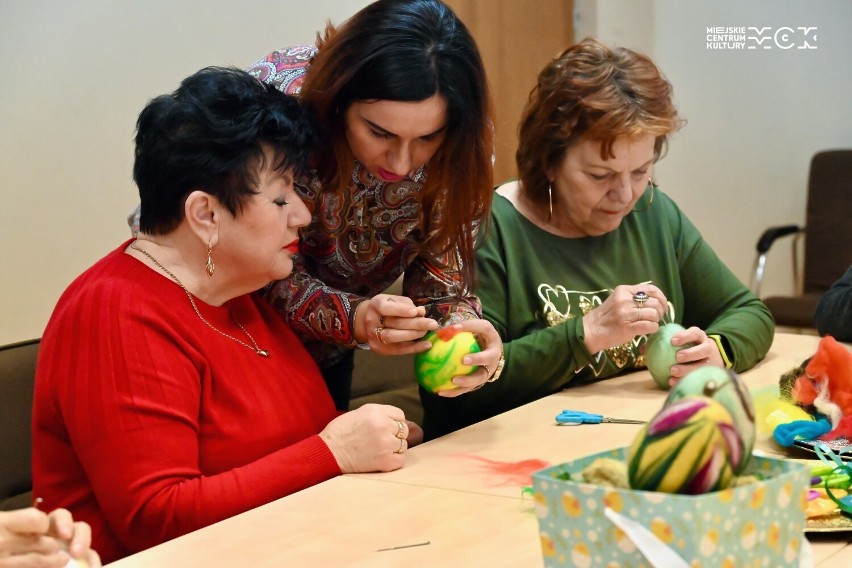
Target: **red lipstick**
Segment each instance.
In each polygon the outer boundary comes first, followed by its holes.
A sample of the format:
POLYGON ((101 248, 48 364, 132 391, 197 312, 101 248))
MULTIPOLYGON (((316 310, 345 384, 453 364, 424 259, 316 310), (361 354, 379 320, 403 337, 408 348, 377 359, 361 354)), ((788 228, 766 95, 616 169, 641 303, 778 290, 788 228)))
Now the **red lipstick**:
POLYGON ((293 241, 284 247, 286 249, 292 254, 297 254, 299 251, 299 240, 298 238, 293 241))
POLYGON ((377 173, 379 178, 386 182, 397 182, 402 180, 406 178, 406 176, 401 176, 388 171, 382 168, 380 168, 377 173))

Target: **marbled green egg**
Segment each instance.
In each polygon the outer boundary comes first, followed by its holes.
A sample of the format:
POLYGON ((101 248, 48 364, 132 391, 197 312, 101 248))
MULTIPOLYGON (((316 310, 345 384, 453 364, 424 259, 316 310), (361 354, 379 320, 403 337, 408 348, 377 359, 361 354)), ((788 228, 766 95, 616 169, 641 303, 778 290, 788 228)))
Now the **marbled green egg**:
POLYGON ((432 392, 437 392, 459 388, 451 382, 454 377, 467 375, 477 370, 479 366, 469 366, 461 363, 462 358, 467 354, 479 352, 481 349, 473 334, 469 332, 460 332, 452 328, 442 328, 426 335, 423 339, 432 342, 432 349, 416 354, 414 360, 414 367, 415 375, 420 385, 432 392))

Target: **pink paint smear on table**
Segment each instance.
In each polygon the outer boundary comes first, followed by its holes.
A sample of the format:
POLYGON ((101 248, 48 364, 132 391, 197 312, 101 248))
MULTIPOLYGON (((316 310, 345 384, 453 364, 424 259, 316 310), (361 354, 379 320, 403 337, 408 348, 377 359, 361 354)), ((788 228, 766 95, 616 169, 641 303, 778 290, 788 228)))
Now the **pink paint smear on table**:
POLYGON ((515 462, 508 462, 492 460, 478 456, 460 454, 459 457, 479 462, 480 469, 491 477, 491 486, 528 486, 532 484, 532 473, 549 466, 549 462, 539 459, 528 459, 515 462))

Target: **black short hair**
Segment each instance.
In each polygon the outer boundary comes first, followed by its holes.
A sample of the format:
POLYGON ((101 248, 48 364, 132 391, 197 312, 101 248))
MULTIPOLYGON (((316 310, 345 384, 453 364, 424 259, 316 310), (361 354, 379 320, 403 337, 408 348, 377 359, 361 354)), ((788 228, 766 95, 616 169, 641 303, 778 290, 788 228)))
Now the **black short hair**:
POLYGON ((259 82, 246 72, 236 68, 207 67, 184 79, 175 92, 152 99, 140 114, 136 124, 134 178, 139 190, 141 204, 140 231, 152 235, 169 234, 183 220, 185 199, 191 191, 200 190, 215 196, 234 216, 238 215, 247 198, 256 192, 258 168, 263 165, 263 144, 270 146, 276 155, 272 169, 282 171, 293 169, 297 175, 307 170, 310 156, 317 144, 318 134, 314 122, 296 99, 259 82))

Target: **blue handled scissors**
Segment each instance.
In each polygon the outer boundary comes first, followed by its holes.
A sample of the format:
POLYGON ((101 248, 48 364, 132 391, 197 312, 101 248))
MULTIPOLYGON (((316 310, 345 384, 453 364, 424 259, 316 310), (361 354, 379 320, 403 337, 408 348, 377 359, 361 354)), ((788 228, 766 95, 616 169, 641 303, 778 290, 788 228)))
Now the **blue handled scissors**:
POLYGON ((589 413, 580 411, 570 410, 564 410, 556 416, 556 420, 557 424, 591 424, 610 423, 633 424, 645 424, 647 421, 629 419, 625 419, 606 417, 600 414, 589 413))

